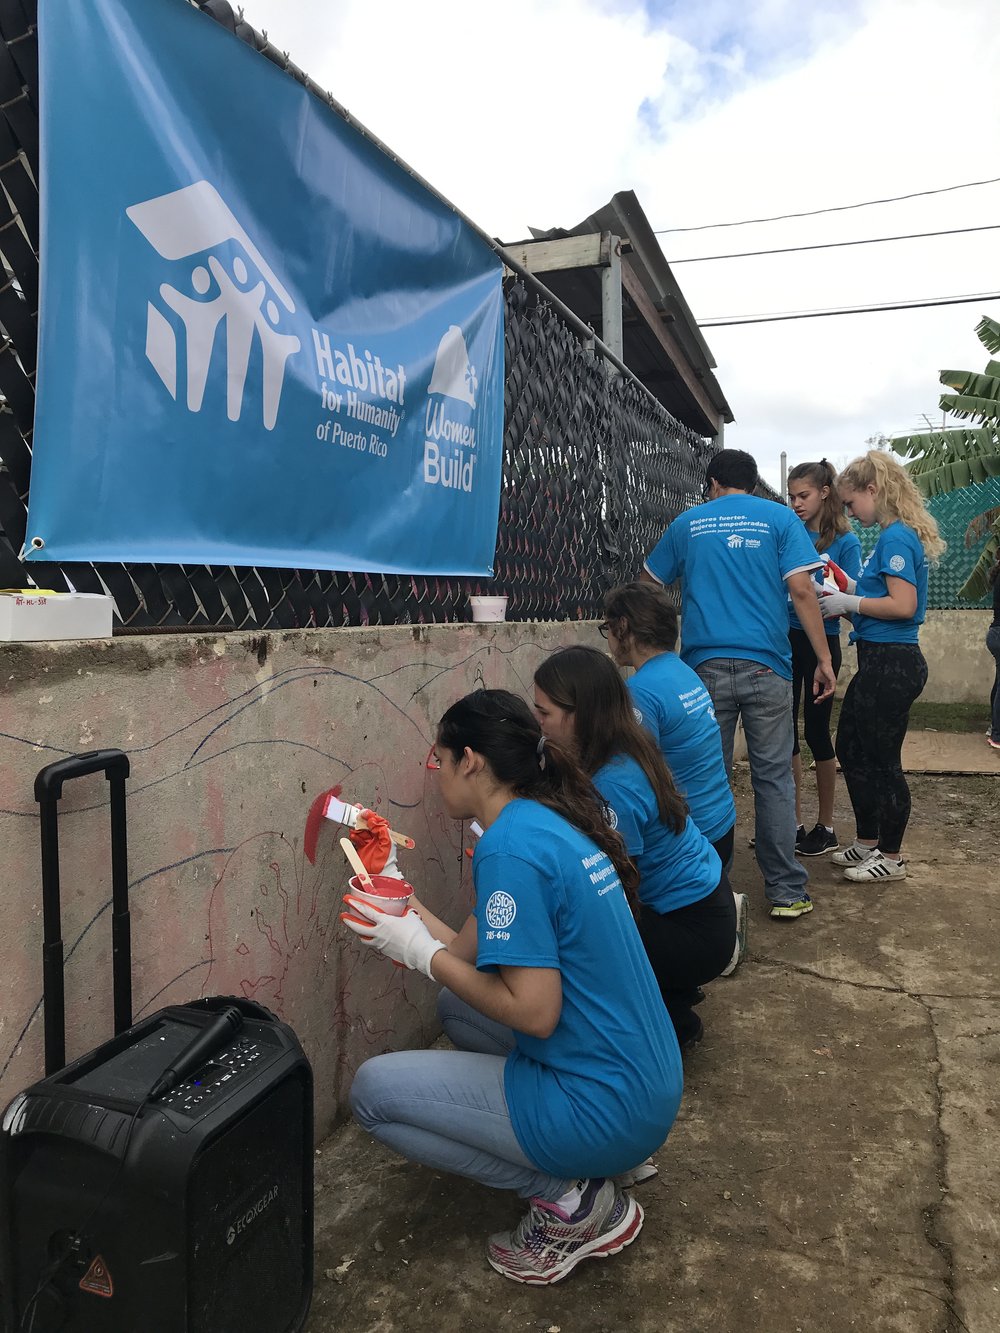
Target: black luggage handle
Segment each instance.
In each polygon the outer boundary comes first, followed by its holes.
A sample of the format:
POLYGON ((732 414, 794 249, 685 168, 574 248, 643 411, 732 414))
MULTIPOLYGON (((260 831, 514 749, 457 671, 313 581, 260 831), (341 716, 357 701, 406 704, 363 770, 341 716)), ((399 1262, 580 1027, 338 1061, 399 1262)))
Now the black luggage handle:
POLYGON ((45 1067, 47 1077, 65 1065, 65 1010, 63 942, 61 936, 60 884, 57 809, 65 781, 102 771, 110 784, 113 978, 115 1034, 128 1030, 132 1023, 130 927, 128 903, 127 847, 125 801, 125 781, 131 769, 127 755, 115 748, 73 755, 48 765, 37 773, 33 791, 40 808, 40 827, 43 906, 43 956, 45 1067))

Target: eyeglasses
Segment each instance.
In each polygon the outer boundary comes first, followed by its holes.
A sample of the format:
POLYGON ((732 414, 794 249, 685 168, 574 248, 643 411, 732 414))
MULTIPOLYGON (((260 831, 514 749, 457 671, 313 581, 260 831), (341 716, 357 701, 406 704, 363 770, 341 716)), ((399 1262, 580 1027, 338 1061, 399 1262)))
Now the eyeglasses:
POLYGON ((712 486, 712 478, 707 478, 702 484, 701 490, 702 500, 706 501, 710 498, 710 494, 712 486))
POLYGON ((607 622, 603 622, 598 627, 599 634, 606 640, 607 640, 610 628, 611 628, 607 622))
POLYGON ((441 762, 435 751, 435 746, 432 745, 427 758, 425 766, 428 771, 439 771, 441 768, 441 762))

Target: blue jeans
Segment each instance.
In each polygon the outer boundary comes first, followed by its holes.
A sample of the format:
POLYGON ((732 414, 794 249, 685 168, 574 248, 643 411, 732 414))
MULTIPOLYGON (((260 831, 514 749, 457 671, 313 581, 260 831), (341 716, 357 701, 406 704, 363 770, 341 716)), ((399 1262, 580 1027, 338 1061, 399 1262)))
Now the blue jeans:
POLYGON ((790 904, 807 898, 807 873, 795 856, 796 822, 794 784, 791 761, 794 733, 792 713, 792 684, 761 663, 742 659, 711 659, 700 663, 695 670, 711 695, 722 738, 724 760, 728 772, 732 771, 734 741, 737 721, 742 716, 755 800, 755 851, 758 864, 764 879, 766 896, 773 905, 790 904))
POLYGON ((514 1133, 504 1093, 505 1056, 515 1043, 510 1030, 477 1013, 447 990, 440 991, 438 1011, 447 1035, 460 1051, 425 1050, 390 1053, 369 1059, 357 1072, 350 1094, 352 1111, 359 1124, 378 1141, 411 1162, 470 1178, 493 1188, 514 1190, 522 1197, 557 1201, 576 1182, 553 1176, 539 1169, 525 1156, 514 1133))
POLYGON ((1000 625, 992 625, 987 629, 986 644, 996 663, 996 674, 990 697, 991 711, 991 739, 1000 743, 1000 625))

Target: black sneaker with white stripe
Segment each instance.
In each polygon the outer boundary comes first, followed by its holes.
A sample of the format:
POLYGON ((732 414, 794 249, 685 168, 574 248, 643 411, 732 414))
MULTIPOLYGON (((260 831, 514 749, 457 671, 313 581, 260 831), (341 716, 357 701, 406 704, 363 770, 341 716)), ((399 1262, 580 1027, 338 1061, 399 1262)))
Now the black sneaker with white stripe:
POLYGON ((839 849, 839 843, 834 830, 828 829, 818 822, 812 830, 797 842, 796 847, 797 853, 802 856, 819 856, 839 849))

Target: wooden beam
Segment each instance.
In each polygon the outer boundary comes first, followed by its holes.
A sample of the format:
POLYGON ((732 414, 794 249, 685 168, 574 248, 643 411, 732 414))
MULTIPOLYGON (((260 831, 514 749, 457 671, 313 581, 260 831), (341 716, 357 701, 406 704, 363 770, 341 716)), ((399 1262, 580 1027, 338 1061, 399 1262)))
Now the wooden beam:
POLYGON ((703 414, 713 433, 717 433, 722 423, 722 414, 714 406, 690 365, 681 346, 665 326, 663 317, 656 308, 641 282, 626 260, 621 267, 622 286, 667 355, 679 378, 703 414))
POLYGON ((597 267, 608 262, 607 255, 602 256, 602 237, 600 232, 545 241, 525 242, 504 246, 505 251, 518 263, 530 272, 537 273, 585 267, 597 267))

